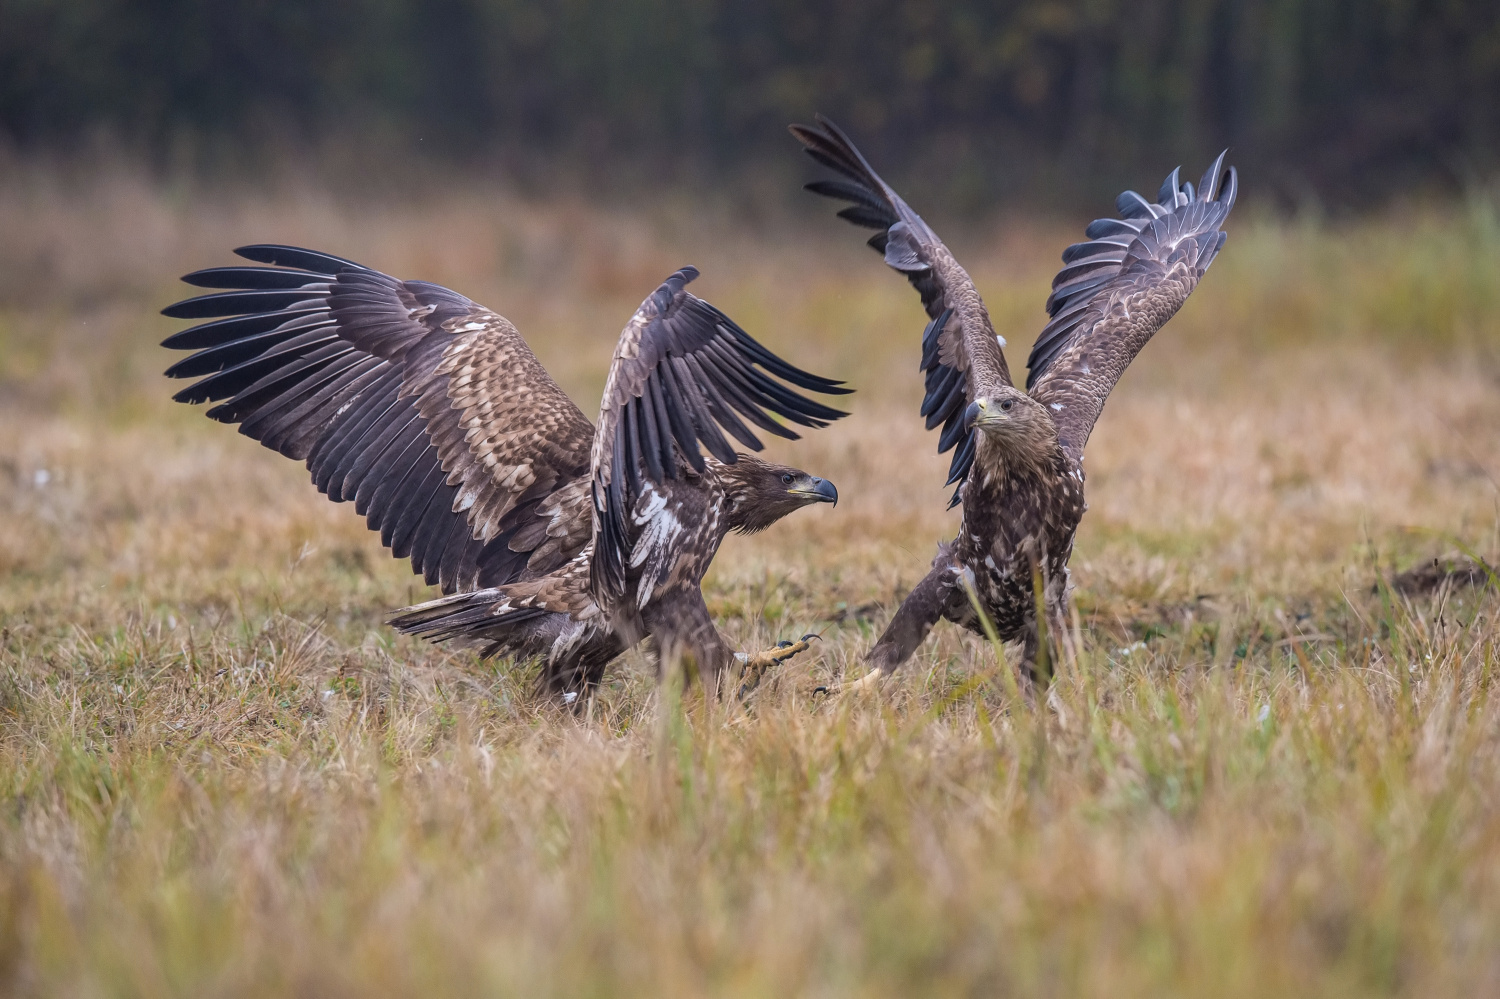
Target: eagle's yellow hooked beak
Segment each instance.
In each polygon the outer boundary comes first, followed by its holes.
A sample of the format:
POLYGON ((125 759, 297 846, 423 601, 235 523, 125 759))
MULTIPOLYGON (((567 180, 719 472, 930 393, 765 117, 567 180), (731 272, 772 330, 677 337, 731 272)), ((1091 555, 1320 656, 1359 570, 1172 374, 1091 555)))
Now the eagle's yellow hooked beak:
POLYGON ((837 488, 830 481, 816 477, 808 477, 800 480, 788 490, 790 494, 808 499, 814 502, 829 502, 836 506, 838 499, 837 488))
POLYGON ((1005 419, 995 407, 991 406, 988 399, 980 398, 971 403, 964 412, 964 425, 966 430, 984 426, 1005 419))

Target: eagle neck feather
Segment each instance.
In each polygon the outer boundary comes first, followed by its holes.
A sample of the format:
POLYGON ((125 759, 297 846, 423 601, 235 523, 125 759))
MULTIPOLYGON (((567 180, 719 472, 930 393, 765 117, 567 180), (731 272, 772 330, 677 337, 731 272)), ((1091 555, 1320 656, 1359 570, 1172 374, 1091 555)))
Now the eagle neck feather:
POLYGON ((762 523, 755 513, 764 505, 757 502, 757 491, 753 480, 760 463, 754 458, 741 454, 735 465, 714 464, 725 498, 724 512, 726 529, 740 533, 754 533, 767 527, 774 522, 775 517, 762 523))
POLYGON ((1057 435, 1053 432, 1006 436, 1002 437, 981 432, 976 455, 975 466, 998 480, 1005 477, 1022 478, 1036 478, 1053 474, 1064 460, 1057 435))

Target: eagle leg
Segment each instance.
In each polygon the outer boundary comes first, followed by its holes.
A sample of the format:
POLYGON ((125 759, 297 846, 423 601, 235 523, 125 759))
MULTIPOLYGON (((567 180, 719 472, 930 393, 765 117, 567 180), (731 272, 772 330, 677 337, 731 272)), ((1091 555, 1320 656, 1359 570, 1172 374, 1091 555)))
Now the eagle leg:
POLYGON ((923 642, 933 626, 944 616, 944 612, 962 591, 957 585, 958 571, 951 561, 951 549, 941 545, 932 569, 905 598, 866 660, 871 667, 869 672, 843 689, 848 692, 875 687, 910 657, 923 642))
POLYGON ((643 611, 643 620, 657 647, 659 678, 665 678, 669 672, 680 668, 685 670, 684 681, 690 683, 695 677, 703 682, 706 697, 711 700, 719 696, 722 674, 733 658, 733 653, 715 627, 698 586, 684 586, 658 592, 657 596, 643 611))
POLYGON ((1028 617, 1023 635, 1023 652, 1020 667, 1020 681, 1028 698, 1034 690, 1046 691, 1060 664, 1067 658, 1071 658, 1066 617, 1069 604, 1065 576, 1061 586, 1052 585, 1044 586, 1045 597, 1039 596, 1037 610, 1028 617), (1038 620, 1039 615, 1045 620, 1045 633, 1039 635, 1038 620))

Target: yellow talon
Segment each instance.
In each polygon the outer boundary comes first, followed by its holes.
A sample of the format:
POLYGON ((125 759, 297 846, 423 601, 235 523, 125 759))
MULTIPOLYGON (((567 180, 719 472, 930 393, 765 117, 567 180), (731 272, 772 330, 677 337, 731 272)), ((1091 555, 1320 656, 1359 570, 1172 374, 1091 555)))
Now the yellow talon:
POLYGON ((832 690, 825 687, 818 689, 832 700, 839 700, 878 690, 884 679, 891 674, 882 670, 874 669, 857 679, 832 690))
POLYGON ((782 641, 776 647, 744 658, 739 696, 742 700, 753 692, 771 668, 780 664, 811 648, 811 640, 820 637, 814 634, 808 634, 796 641, 782 641))

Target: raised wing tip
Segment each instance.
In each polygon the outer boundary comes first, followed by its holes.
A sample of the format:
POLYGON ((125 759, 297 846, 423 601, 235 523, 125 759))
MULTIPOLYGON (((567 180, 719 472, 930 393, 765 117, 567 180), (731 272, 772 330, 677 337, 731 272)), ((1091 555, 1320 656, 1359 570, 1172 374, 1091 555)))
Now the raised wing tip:
POLYGON ((256 262, 284 267, 295 267, 330 276, 336 275, 346 269, 369 271, 367 267, 351 260, 314 250, 282 244, 250 244, 236 248, 233 252, 237 255, 256 262))
POLYGON ((1180 165, 1168 175, 1159 189, 1158 198, 1158 203, 1163 205, 1174 206, 1181 188, 1180 175, 1180 165))
POLYGON ((837 144, 854 149, 852 141, 844 131, 831 119, 820 112, 814 112, 815 125, 793 123, 788 126, 790 133, 806 146, 812 144, 809 139, 827 141, 832 140, 837 144))
MULTIPOLYGON (((1224 164, 1228 151, 1226 147, 1218 156, 1202 177, 1199 187, 1199 198, 1204 201, 1211 201, 1218 200, 1225 187, 1225 175, 1224 164)), ((1233 174, 1235 169, 1231 166, 1228 173, 1233 174)), ((1231 177, 1229 187, 1234 185, 1231 177)))
MULTIPOLYGON (((1169 212, 1193 201, 1213 202, 1226 198, 1232 203, 1236 187, 1236 170, 1232 165, 1226 170, 1224 164, 1228 151, 1226 147, 1205 172, 1196 190, 1192 184, 1181 180, 1181 167, 1176 168, 1166 177, 1158 193, 1157 205, 1169 212)), ((1117 199, 1117 208, 1125 218, 1144 215, 1143 203, 1145 199, 1128 190, 1117 199)), ((1153 210, 1152 215, 1159 214, 1153 210)))
POLYGON ((1154 219, 1162 213, 1144 197, 1134 190, 1128 190, 1121 193, 1116 200, 1116 208, 1122 219, 1130 220, 1138 218, 1154 219))
POLYGON ((204 279, 210 277, 222 268, 202 268, 189 273, 182 276, 179 280, 191 286, 198 287, 207 287, 202 283, 204 279))
POLYGON ((697 278, 700 272, 693 265, 685 265, 666 278, 646 301, 653 303, 658 313, 665 313, 679 297, 685 293, 685 286, 697 278))
POLYGON ((667 278, 663 284, 663 288, 669 289, 673 298, 682 291, 685 286, 699 277, 700 273, 698 269, 691 265, 684 265, 667 278))
POLYGON ((249 244, 234 248, 233 252, 238 256, 261 263, 274 264, 276 256, 287 251, 299 249, 288 245, 276 244, 249 244))
POLYGON ((1232 165, 1228 168, 1227 175, 1227 181, 1225 189, 1221 195, 1221 200, 1226 204, 1232 206, 1236 199, 1237 195, 1237 169, 1232 165))
MULTIPOLYGON (((221 299, 221 293, 196 296, 173 303, 161 310, 160 314, 168 318, 179 319, 210 318, 200 311, 205 305, 221 299)), ((235 313, 220 313, 231 315, 235 313)))
POLYGON ((251 290, 249 289, 241 289, 237 286, 227 286, 211 283, 210 279, 221 272, 240 270, 252 270, 248 268, 222 267, 213 267, 209 268, 202 268, 183 275, 178 280, 193 287, 212 288, 231 288, 235 290, 251 290))
POLYGON ((801 145, 805 154, 813 156, 813 149, 820 144, 829 142, 833 138, 826 127, 825 119, 820 115, 815 115, 816 125, 811 125, 800 123, 793 123, 788 125, 789 132, 801 145))

